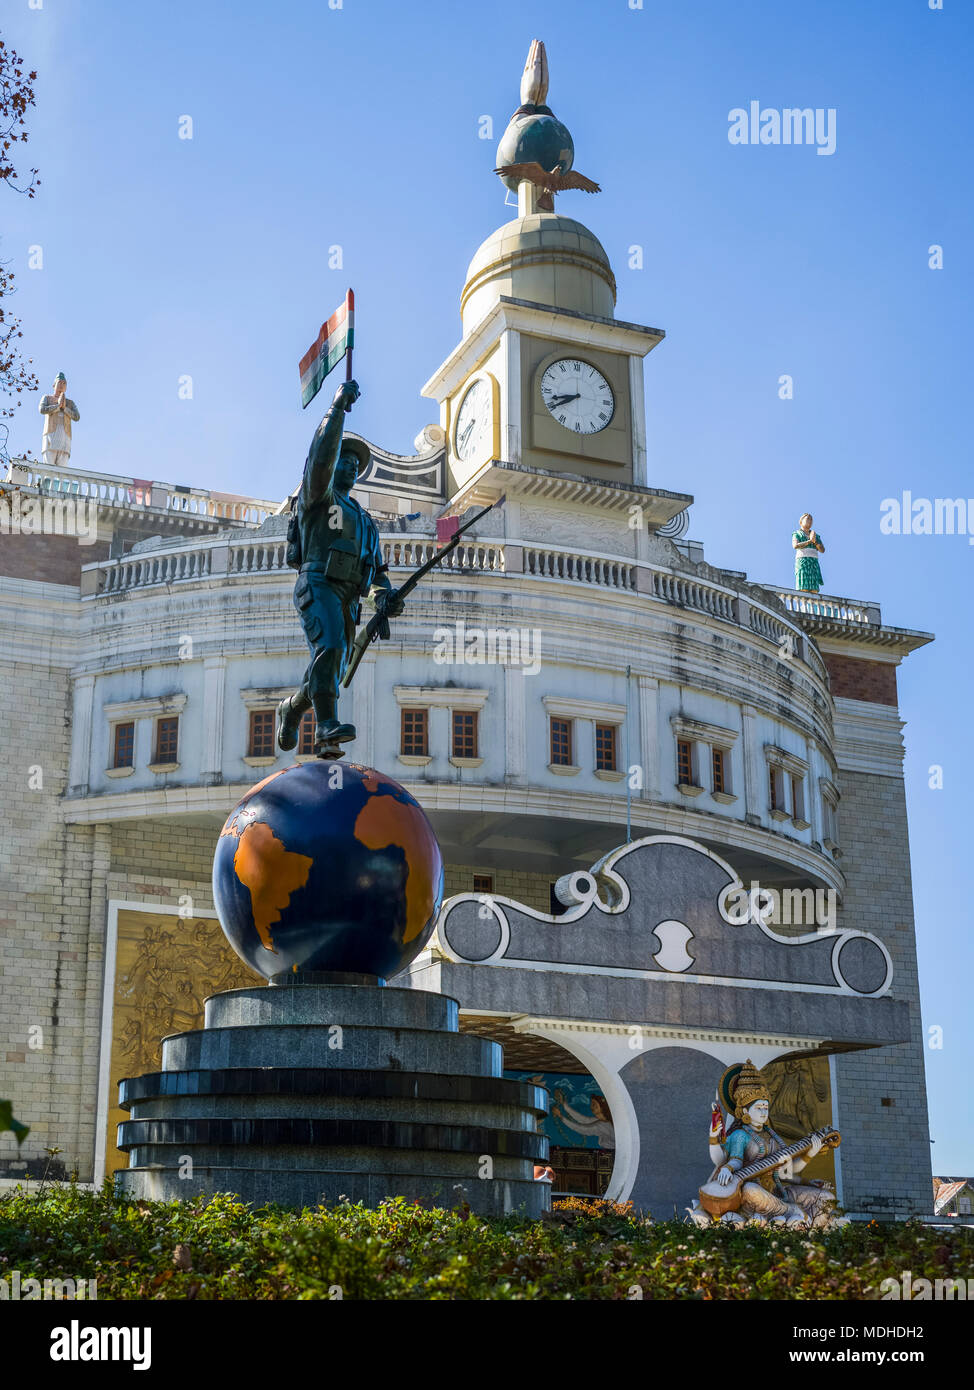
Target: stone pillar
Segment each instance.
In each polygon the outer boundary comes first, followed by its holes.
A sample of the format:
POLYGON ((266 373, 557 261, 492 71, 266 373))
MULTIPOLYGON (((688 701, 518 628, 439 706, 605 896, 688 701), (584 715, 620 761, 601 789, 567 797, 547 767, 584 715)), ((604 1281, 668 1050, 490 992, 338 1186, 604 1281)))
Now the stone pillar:
POLYGON ((203 785, 216 785, 222 781, 222 768, 226 661, 222 655, 204 659, 203 730, 200 780, 203 785))
POLYGON ((69 778, 68 776, 69 797, 79 797, 87 795, 90 769, 93 709, 94 675, 82 675, 75 678, 73 688, 72 734, 69 778))
POLYGON ((507 666, 504 673, 505 683, 505 757, 506 779, 511 784, 524 784, 527 779, 526 743, 526 684, 531 678, 525 676, 521 667, 507 666))
POLYGON ((744 767, 744 806, 745 820, 752 824, 763 824, 763 802, 761 798, 763 785, 760 768, 760 751, 758 747, 757 712, 754 706, 746 704, 741 706, 742 712, 742 752, 744 767))
MULTIPOLYGON (((352 719, 357 730, 357 738, 354 748, 354 757, 366 766, 372 766, 375 756, 374 725, 376 660, 373 648, 362 660, 350 689, 353 695, 352 710, 352 719)), ((349 696, 342 697, 347 702, 349 696)), ((398 705, 395 712, 398 716, 398 705)))
POLYGON ((502 378, 500 395, 501 409, 500 449, 503 461, 518 464, 521 460, 521 380, 520 335, 512 329, 507 329, 501 334, 499 342, 500 372, 502 378))
POLYGON ((659 707, 659 682, 655 677, 638 676, 639 697, 640 758, 643 771, 643 786, 641 795, 644 799, 661 800, 660 773, 659 727, 658 711, 659 707))
POLYGON ((78 1097, 77 1148, 79 1159, 85 1154, 90 1155, 90 1161, 83 1164, 79 1173, 82 1182, 93 1180, 98 1121, 97 1108, 90 1100, 98 1091, 98 1064, 102 1023, 103 985, 107 923, 107 886, 111 856, 111 825, 105 822, 92 827, 89 915, 85 967, 85 990, 83 1006, 83 1045, 81 1063, 81 1084, 78 1097))

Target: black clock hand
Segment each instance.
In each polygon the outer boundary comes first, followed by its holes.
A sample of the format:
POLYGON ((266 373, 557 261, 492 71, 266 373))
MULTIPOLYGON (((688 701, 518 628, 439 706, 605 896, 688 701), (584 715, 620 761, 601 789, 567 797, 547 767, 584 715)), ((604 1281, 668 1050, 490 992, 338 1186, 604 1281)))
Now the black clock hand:
POLYGON ((580 392, 573 395, 565 395, 556 397, 547 402, 549 408, 557 408, 563 405, 580 398, 580 392))

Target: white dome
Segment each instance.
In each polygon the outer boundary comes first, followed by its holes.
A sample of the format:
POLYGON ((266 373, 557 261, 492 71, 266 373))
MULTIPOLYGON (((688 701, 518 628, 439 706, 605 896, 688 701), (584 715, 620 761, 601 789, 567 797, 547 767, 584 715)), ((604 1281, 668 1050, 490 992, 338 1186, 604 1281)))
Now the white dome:
POLYGON ((609 259, 600 242, 583 224, 555 213, 536 213, 504 223, 482 243, 469 265, 460 302, 465 337, 503 295, 608 318, 614 317, 616 285, 609 259))

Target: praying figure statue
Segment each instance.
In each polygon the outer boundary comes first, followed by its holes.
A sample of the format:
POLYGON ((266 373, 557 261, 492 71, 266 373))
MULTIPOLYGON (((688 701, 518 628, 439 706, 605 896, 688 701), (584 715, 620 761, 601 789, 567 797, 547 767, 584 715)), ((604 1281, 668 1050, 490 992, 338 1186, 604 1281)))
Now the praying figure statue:
POLYGON ((819 1180, 801 1182, 799 1174, 826 1144, 831 1148, 839 1143, 839 1134, 827 1126, 790 1145, 769 1125, 770 1097, 768 1082, 750 1060, 728 1069, 721 1081, 713 1111, 710 1135, 710 1154, 715 1166, 707 1183, 699 1189, 699 1202, 688 1210, 693 1222, 704 1227, 716 1221, 734 1224, 752 1221, 798 1227, 825 1226, 836 1222, 831 1210, 836 1197, 827 1184, 819 1180), (719 1099, 732 1108, 733 1118, 725 1129, 719 1099))
POLYGON ((39 411, 44 417, 42 440, 42 456, 44 465, 53 471, 61 469, 69 463, 71 451, 72 421, 77 422, 80 417, 76 404, 66 394, 67 383, 64 373, 58 373, 53 385, 52 394, 45 394, 40 400, 39 411))
POLYGON ((825 546, 817 532, 813 528, 813 516, 806 513, 799 520, 799 529, 793 533, 792 545, 795 551, 795 589, 815 593, 821 590, 823 579, 818 557, 825 550, 825 546))

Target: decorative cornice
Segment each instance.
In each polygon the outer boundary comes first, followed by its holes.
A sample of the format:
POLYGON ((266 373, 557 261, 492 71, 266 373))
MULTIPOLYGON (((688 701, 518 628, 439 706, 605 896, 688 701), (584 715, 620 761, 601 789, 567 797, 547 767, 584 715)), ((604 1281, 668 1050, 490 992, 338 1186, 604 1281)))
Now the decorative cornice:
POLYGON ((671 727, 677 736, 713 744, 719 747, 730 748, 739 736, 740 731, 675 714, 670 717, 671 727))
POLYGON ((188 699, 185 693, 175 693, 169 695, 152 698, 141 698, 129 701, 107 703, 102 706, 102 713, 111 722, 176 714, 182 711, 188 699))
POLYGON ((607 724, 620 725, 626 720, 626 705, 611 704, 606 702, 587 700, 576 697, 567 697, 544 695, 541 701, 550 716, 567 719, 586 719, 607 724))

